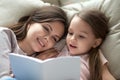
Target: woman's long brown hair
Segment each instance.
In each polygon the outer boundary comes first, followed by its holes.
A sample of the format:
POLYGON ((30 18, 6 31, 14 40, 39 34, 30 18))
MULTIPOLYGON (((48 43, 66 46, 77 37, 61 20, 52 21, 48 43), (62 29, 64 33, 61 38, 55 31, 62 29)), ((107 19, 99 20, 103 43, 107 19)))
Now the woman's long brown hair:
POLYGON ((59 21, 63 23, 64 25, 64 33, 62 37, 61 38, 61 39, 66 35, 68 26, 68 22, 66 13, 60 8, 56 6, 45 6, 41 7, 35 11, 31 14, 27 16, 25 16, 19 19, 18 23, 10 27, 12 29, 16 36, 18 41, 22 41, 26 36, 27 32, 27 28, 28 24, 37 23, 50 22, 59 21))
MULTIPOLYGON (((83 11, 77 14, 78 17, 79 15, 79 17, 90 25, 94 34, 96 38, 98 38, 102 39, 102 42, 104 41, 109 31, 108 26, 108 18, 101 12, 97 10, 83 10, 83 11)), ((89 65, 90 75, 90 79, 88 80, 102 80, 102 64, 100 56, 99 51, 100 46, 102 43, 101 44, 95 48, 93 48, 88 52, 89 54, 89 65)))

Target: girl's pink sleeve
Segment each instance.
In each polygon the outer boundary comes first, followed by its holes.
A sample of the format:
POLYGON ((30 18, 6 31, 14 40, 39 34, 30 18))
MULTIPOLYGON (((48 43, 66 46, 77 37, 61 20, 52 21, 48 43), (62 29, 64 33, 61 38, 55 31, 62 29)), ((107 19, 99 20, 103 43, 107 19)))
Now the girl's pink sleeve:
POLYGON ((107 63, 108 63, 108 61, 104 56, 101 50, 99 50, 100 54, 100 57, 103 65, 107 63))
POLYGON ((64 47, 60 53, 59 51, 59 55, 57 57, 65 56, 69 56, 68 50, 66 45, 65 47, 64 45, 64 47))

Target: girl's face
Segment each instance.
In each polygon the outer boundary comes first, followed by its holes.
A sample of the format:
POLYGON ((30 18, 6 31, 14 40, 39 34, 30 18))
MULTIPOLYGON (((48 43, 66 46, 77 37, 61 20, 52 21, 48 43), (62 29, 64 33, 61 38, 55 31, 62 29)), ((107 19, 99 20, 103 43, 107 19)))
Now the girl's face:
POLYGON ((81 19, 80 17, 76 16, 72 19, 70 26, 68 30, 67 38, 66 39, 67 45, 71 55, 78 55, 86 53, 93 47, 94 48, 98 46, 101 40, 96 38, 95 37, 92 30, 90 25, 81 19))
POLYGON ((29 47, 29 51, 31 48, 31 52, 38 52, 46 50, 53 47, 58 40, 59 42, 59 40, 62 36, 64 32, 64 27, 63 23, 62 23, 58 21, 54 22, 50 22, 42 23, 37 23, 29 24, 28 26, 28 30, 27 35, 24 41, 24 43, 26 43, 28 49, 29 47))

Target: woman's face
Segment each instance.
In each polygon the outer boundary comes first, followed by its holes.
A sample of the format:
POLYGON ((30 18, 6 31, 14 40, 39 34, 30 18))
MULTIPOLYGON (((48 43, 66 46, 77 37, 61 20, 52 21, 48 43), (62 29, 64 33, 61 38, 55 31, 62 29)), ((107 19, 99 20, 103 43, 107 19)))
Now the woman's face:
POLYGON ((29 24, 28 26, 28 30, 27 35, 24 41, 25 41, 24 43, 26 42, 27 47, 33 51, 34 52, 38 52, 46 50, 53 47, 56 43, 58 40, 59 42, 59 40, 63 35, 64 31, 64 27, 63 23, 59 22, 60 21, 56 21, 54 22, 39 23, 37 23, 29 24))

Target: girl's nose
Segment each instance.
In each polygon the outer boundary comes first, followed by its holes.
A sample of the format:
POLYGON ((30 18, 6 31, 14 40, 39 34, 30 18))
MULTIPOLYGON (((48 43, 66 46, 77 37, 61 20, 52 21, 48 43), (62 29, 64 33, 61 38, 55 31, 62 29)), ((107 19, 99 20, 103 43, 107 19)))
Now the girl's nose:
POLYGON ((70 39, 71 41, 72 42, 76 42, 76 36, 74 35, 73 36, 72 35, 70 39))

